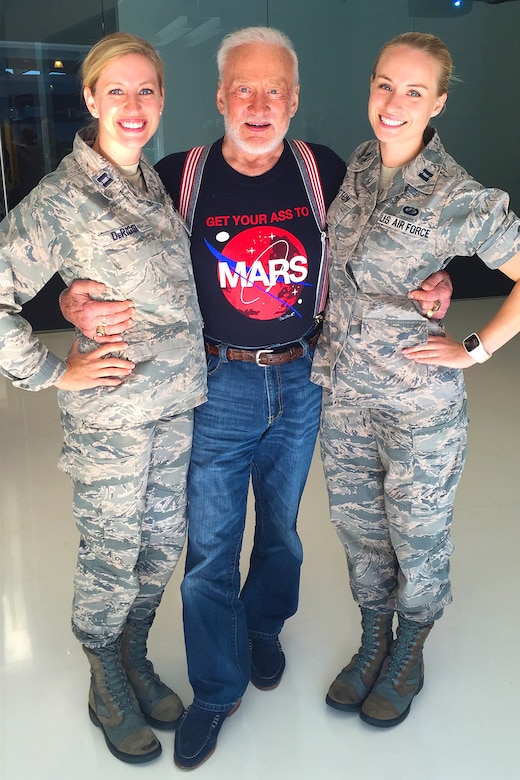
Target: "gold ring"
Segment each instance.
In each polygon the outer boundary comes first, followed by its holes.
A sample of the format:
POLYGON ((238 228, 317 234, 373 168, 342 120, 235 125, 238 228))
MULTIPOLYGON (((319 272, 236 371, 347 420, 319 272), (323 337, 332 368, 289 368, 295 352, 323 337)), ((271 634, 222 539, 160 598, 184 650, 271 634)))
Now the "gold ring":
POLYGON ((441 303, 439 300, 436 300, 433 305, 433 307, 426 311, 426 317, 431 318, 435 312, 436 312, 440 309, 441 303))
POLYGON ((105 336, 105 329, 103 325, 99 325, 96 329, 96 335, 99 336, 105 336))

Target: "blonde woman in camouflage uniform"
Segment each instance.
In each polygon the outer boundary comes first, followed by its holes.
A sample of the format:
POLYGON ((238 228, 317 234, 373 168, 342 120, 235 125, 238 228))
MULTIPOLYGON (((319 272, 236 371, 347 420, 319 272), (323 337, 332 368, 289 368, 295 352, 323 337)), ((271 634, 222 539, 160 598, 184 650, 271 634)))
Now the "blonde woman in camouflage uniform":
POLYGON ((381 728, 396 725, 406 718, 413 698, 423 686, 422 646, 428 634, 450 600, 449 558, 453 548, 450 531, 455 492, 465 460, 467 422, 462 368, 482 362, 520 330, 520 221, 509 211, 507 194, 478 184, 447 154, 429 120, 444 108, 453 63, 444 43, 430 34, 406 33, 389 42, 381 51, 372 74, 368 114, 377 140, 360 145, 349 160, 346 176, 328 216, 332 256, 329 305, 322 338, 315 355, 313 379, 324 386, 321 440, 332 519, 346 552, 352 593, 362 612, 362 646, 330 686, 326 703, 339 710, 358 711, 365 722, 381 728), (517 282, 507 300, 491 322, 459 344, 445 334, 442 324, 417 309, 406 290, 417 289, 428 275, 445 267, 453 255, 476 255, 517 282), (397 613, 397 634, 393 638, 393 613, 397 613))
MULTIPOLYGON (((110 751, 121 760, 134 763, 148 761, 158 756, 162 747, 150 727, 173 728, 184 710, 179 697, 158 678, 146 656, 147 636, 167 582, 182 550, 186 520, 186 473, 190 455, 193 408, 205 399, 205 359, 201 336, 201 319, 195 292, 186 232, 156 173, 140 152, 158 127, 164 99, 162 63, 147 41, 120 32, 99 41, 87 55, 82 72, 85 102, 96 125, 77 134, 73 150, 0 225, 0 367, 18 387, 34 390, 56 385, 65 439, 59 465, 73 478, 74 512, 80 538, 71 625, 91 664, 90 718, 103 732, 110 751), (126 341, 99 347, 93 339, 80 335, 66 362, 49 353, 20 316, 20 304, 34 296, 57 270, 69 285, 76 277, 97 280, 109 299, 133 300, 133 326, 123 335, 126 341)), ((97 331, 102 333, 106 324, 101 318, 97 331)))

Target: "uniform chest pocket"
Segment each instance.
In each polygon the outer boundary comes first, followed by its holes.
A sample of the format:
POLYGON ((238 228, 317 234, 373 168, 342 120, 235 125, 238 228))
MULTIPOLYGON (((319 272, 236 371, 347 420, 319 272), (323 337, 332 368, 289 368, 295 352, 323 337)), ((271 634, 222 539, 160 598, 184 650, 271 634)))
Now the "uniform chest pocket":
POLYGON ((117 270, 125 270, 137 265, 141 266, 151 259, 156 257, 163 252, 163 246, 155 237, 152 231, 146 224, 134 223, 104 231, 98 234, 99 247, 106 255, 117 270))
MULTIPOLYGON (((383 211, 379 214, 377 221, 367 235, 365 241, 366 250, 373 256, 378 257, 386 256, 390 259, 395 257, 402 262, 404 258, 411 258, 420 263, 421 257, 430 250, 434 244, 437 231, 437 217, 433 215, 423 215, 419 213, 416 217, 404 213, 404 207, 396 214, 383 211)), ((405 207, 412 212, 419 210, 411 207, 405 207)))
POLYGON ((335 228, 346 220, 349 221, 360 214, 360 209, 359 204, 354 192, 351 188, 346 188, 342 186, 338 194, 327 212, 327 222, 331 228, 335 228))

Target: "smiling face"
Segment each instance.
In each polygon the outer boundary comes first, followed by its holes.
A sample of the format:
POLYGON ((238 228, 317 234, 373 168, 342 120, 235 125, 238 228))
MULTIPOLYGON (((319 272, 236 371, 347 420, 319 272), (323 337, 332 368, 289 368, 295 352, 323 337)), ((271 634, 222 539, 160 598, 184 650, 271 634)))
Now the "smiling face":
POLYGON ((85 102, 91 114, 99 120, 98 133, 94 148, 112 163, 121 166, 129 166, 138 162, 142 148, 154 134, 158 127, 164 102, 164 92, 160 87, 157 73, 153 62, 142 54, 130 53, 109 60, 96 82, 94 89, 86 87, 84 91, 85 102))
POLYGON ((292 57, 283 47, 266 44, 244 44, 229 52, 217 93, 217 107, 224 117, 226 134, 225 144, 232 155, 269 155, 282 150, 285 135, 298 106, 299 85, 295 84, 295 72, 292 57))
POLYGON ((424 147, 423 134, 431 118, 439 114, 448 98, 446 93, 439 95, 439 65, 433 57, 418 49, 403 45, 390 46, 382 53, 371 80, 368 114, 369 120, 380 145, 383 163, 391 168, 402 165, 413 159, 424 147))

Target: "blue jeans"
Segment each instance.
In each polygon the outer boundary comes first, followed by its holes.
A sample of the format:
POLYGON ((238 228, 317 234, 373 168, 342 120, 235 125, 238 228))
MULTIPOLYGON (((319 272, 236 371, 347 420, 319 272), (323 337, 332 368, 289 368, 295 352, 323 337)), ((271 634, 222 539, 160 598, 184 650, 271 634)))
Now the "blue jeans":
POLYGON ((248 637, 276 638, 285 622, 297 609, 302 550, 296 527, 298 509, 313 455, 320 417, 321 389, 309 381, 311 358, 308 354, 289 364, 265 367, 239 361, 227 361, 222 349, 220 357, 210 357, 208 364, 208 401, 195 409, 193 442, 188 481, 188 545, 185 577, 181 587, 189 678, 197 705, 212 711, 225 711, 241 698, 249 682, 250 668, 248 637), (249 484, 251 477, 255 498, 256 526, 248 576, 241 591, 239 563, 244 531, 249 484))

